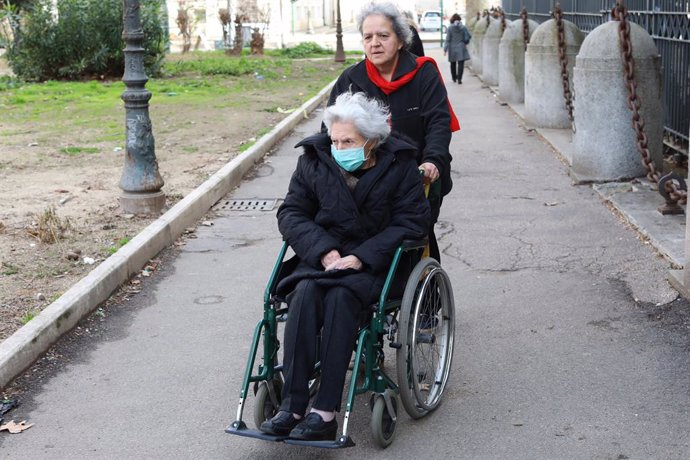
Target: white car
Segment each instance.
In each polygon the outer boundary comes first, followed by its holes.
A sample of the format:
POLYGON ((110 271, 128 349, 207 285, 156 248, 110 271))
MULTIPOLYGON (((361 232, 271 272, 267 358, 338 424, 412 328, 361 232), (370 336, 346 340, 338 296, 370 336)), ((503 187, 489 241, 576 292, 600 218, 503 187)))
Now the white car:
POLYGON ((443 26, 442 21, 442 13, 438 10, 426 10, 422 15, 419 22, 419 26, 421 31, 436 31, 440 30, 443 26))

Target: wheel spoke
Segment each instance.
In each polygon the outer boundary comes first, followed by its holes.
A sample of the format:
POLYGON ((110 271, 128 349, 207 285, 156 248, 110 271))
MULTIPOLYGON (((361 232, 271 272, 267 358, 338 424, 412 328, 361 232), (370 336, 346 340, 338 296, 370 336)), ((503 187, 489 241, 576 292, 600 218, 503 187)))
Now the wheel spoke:
POLYGON ((409 414, 417 419, 438 406, 446 383, 452 358, 454 310, 450 285, 446 274, 434 259, 425 259, 418 264, 413 273, 421 273, 421 276, 411 276, 401 306, 400 318, 402 347, 399 351, 398 371, 402 402, 409 414), (415 284, 409 285, 413 279, 415 284))

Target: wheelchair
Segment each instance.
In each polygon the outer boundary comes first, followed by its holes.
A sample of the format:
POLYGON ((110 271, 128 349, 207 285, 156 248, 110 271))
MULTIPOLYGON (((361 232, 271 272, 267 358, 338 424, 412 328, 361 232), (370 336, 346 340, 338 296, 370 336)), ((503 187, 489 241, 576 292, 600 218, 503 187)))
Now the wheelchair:
MULTIPOLYGON (((287 243, 283 244, 264 293, 263 317, 256 326, 242 383, 236 419, 225 431, 230 434, 270 441, 324 448, 342 448, 356 445, 348 434, 348 423, 355 404, 355 396, 370 392, 371 432, 377 445, 384 448, 393 443, 399 410, 399 400, 411 419, 420 419, 438 407, 448 380, 453 355, 455 315, 453 294, 449 277, 437 261, 424 255, 428 241, 404 241, 396 250, 378 301, 371 306, 358 332, 352 369, 347 393, 341 434, 331 441, 310 441, 291 439, 287 436, 274 436, 258 431, 262 422, 274 416, 279 410, 282 385, 282 366, 278 361, 278 323, 285 320, 288 310, 284 299, 277 296, 275 292, 278 282, 291 268, 285 259, 289 248, 287 243), (412 269, 404 285, 403 298, 389 299, 389 293, 396 279, 396 273, 404 257, 408 257, 412 269), (250 429, 242 418, 251 383, 255 397, 253 420, 256 430, 250 429), (396 380, 384 370, 384 341, 396 352, 396 380), (257 354, 262 343, 262 362, 256 366, 257 354)), ((310 384, 310 394, 315 395, 319 380, 319 363, 317 363, 310 384)))

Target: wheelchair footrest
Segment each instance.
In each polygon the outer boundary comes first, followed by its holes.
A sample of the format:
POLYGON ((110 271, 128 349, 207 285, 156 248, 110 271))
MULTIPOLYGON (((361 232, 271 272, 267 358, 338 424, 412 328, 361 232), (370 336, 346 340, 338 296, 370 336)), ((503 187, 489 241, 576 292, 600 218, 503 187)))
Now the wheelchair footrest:
POLYGON ((290 439, 286 436, 280 436, 267 434, 260 431, 249 429, 243 421, 235 421, 224 431, 230 434, 267 441, 278 442, 283 442, 287 444, 333 449, 349 447, 355 446, 355 444, 349 436, 341 436, 335 440, 329 441, 310 441, 290 439))
POLYGON ((284 443, 294 445, 304 446, 333 449, 351 447, 356 445, 349 436, 341 436, 335 440, 329 441, 310 441, 294 439, 289 438, 284 440, 284 443))
POLYGON ((230 434, 246 437, 258 439, 266 441, 281 442, 287 439, 287 436, 280 436, 267 434, 260 431, 252 430, 247 427, 245 423, 241 421, 239 422, 235 421, 225 431, 230 434))

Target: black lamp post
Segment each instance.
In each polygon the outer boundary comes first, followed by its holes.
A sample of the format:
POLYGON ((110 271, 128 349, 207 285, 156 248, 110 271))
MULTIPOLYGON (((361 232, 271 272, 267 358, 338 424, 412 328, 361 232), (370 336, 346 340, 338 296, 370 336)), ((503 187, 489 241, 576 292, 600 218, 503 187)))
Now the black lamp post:
POLYGON ((155 144, 149 112, 149 101, 152 95, 145 87, 148 80, 144 70, 144 50, 142 46, 144 37, 140 13, 140 0, 123 0, 123 19, 124 25, 123 38, 125 42, 125 68, 122 80, 126 88, 121 97, 124 102, 126 114, 126 149, 125 162, 119 186, 122 190, 120 201, 121 206, 125 212, 133 214, 154 214, 160 212, 165 204, 165 196, 161 189, 164 183, 159 173, 157 160, 155 154, 155 144))
POLYGON ((337 0, 336 5, 336 45, 335 62, 345 62, 346 59, 344 51, 342 37, 343 37, 342 28, 340 6, 340 0, 337 0))

